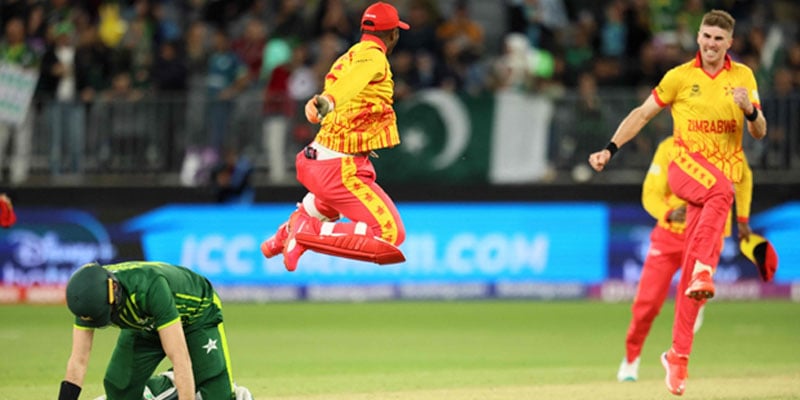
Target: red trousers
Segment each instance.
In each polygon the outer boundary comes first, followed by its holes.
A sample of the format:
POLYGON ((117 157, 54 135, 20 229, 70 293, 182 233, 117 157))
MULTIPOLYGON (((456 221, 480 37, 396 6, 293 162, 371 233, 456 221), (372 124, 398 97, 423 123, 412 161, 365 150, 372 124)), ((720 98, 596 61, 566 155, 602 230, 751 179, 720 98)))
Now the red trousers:
POLYGON ((373 166, 368 156, 353 156, 321 160, 308 158, 303 150, 297 154, 296 161, 297 178, 314 196, 314 206, 318 212, 332 220, 336 220, 341 214, 352 222, 337 222, 332 232, 351 234, 359 231, 358 224, 365 224, 373 236, 379 237, 395 245, 401 244, 405 238, 405 230, 396 206, 382 188, 375 182, 376 174, 373 166))
POLYGON ((632 307, 632 316, 626 336, 626 356, 629 363, 640 356, 643 345, 654 320, 659 313, 668 295, 672 279, 676 271, 680 268, 683 257, 684 235, 672 232, 657 225, 652 231, 650 237, 650 246, 642 270, 641 275, 632 307))
POLYGON ((724 229, 733 201, 734 193, 733 183, 717 168, 697 153, 681 155, 671 162, 668 171, 668 183, 673 193, 687 201, 685 240, 681 277, 677 289, 673 330, 673 350, 680 354, 690 355, 694 336, 693 329, 699 310, 705 302, 689 298, 683 294, 690 283, 697 260, 715 270, 719 260, 724 229))

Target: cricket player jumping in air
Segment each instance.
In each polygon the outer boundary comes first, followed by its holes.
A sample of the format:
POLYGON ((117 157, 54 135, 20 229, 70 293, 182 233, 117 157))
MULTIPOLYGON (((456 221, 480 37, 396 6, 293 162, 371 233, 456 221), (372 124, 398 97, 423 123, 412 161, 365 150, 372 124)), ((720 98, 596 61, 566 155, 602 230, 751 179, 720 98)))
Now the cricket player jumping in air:
POLYGON ((715 293, 713 278, 721 250, 720 241, 734 196, 733 183, 740 182, 744 171, 742 141, 745 120, 750 135, 756 139, 762 139, 767 133, 766 120, 761 112, 756 81, 752 70, 743 64, 733 61, 726 52, 732 45, 735 20, 726 11, 712 10, 704 15, 697 37, 699 49, 695 59, 669 70, 648 98, 622 121, 607 146, 589 156, 589 162, 596 171, 602 171, 620 147, 635 137, 648 122, 667 105, 671 107, 675 144, 667 174, 670 188, 677 196, 687 201, 684 257, 678 290, 686 296, 677 296, 672 347, 662 355, 662 363, 666 370, 666 385, 671 394, 682 395, 685 391, 689 357, 694 336, 693 327, 700 308, 715 293))
POLYGON ((400 141, 393 104, 393 80, 387 57, 399 40, 399 30, 410 27, 399 19, 397 10, 390 4, 378 2, 371 5, 364 11, 361 22, 362 38, 336 60, 326 75, 323 92, 310 99, 305 106, 306 119, 313 123, 322 123, 314 141, 296 155, 297 178, 309 192, 298 207, 272 237, 262 243, 261 250, 266 258, 282 253, 286 270, 294 271, 302 254, 307 250, 383 264, 402 262, 405 258, 397 247, 405 240, 405 230, 396 206, 376 181, 375 170, 369 158, 373 151, 398 145, 400 141), (347 218, 350 222, 337 221, 342 217, 347 218))

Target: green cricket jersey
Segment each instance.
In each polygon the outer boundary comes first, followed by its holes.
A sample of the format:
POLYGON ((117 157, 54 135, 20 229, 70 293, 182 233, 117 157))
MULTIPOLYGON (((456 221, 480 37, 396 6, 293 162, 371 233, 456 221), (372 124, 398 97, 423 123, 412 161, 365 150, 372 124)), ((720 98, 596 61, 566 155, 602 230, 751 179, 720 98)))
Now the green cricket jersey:
MULTIPOLYGON (((123 329, 131 329, 153 333, 180 320, 185 332, 222 322, 221 304, 210 283, 206 278, 186 268, 160 262, 151 262, 135 261, 103 266, 112 272, 124 289, 123 299, 112 314, 111 323, 123 329)), ((75 323, 76 327, 93 328, 97 327, 76 317, 75 323)))

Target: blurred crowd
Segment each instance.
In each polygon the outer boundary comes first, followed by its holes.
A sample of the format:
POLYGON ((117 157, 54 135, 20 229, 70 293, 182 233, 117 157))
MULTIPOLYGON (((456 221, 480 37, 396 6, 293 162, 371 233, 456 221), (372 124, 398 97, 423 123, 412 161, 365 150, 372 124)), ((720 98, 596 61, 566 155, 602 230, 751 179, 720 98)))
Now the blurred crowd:
MULTIPOLYGON (((163 140, 167 149, 183 149, 198 156, 210 148, 219 161, 224 153, 241 150, 243 139, 236 133, 253 125, 261 133, 259 150, 269 154, 272 179, 284 181, 287 149, 305 142, 314 133, 303 121, 298 106, 319 89, 332 60, 359 38, 360 15, 369 0, 3 0, 0 4, 0 61, 39 69, 33 112, 42 115, 51 145, 49 164, 53 174, 82 171, 89 132, 98 128, 124 132, 97 151, 113 152, 115 141, 131 140, 125 129, 149 130, 148 120, 125 120, 126 108, 140 100, 158 99, 154 112, 160 124, 168 124, 169 137, 163 140)), ((668 69, 694 56, 696 33, 703 14, 714 7, 727 10, 738 20, 732 56, 755 70, 770 127, 769 140, 755 150, 753 164, 784 165, 796 155, 784 150, 789 139, 798 150, 797 95, 800 84, 800 5, 791 0, 394 0, 402 18, 410 24, 391 57, 398 101, 426 88, 439 88, 474 96, 504 90, 524 91, 577 102, 579 107, 561 107, 555 118, 558 140, 551 144, 551 159, 555 165, 571 165, 602 145, 610 130, 633 104, 610 101, 616 93, 634 91, 644 97, 668 69)), ((0 166, 10 137, 15 137, 10 179, 18 184, 27 178, 26 160, 33 123, 29 122, 0 129, 0 166)), ((634 144, 645 161, 652 155, 654 134, 634 144)), ((136 162, 165 158, 145 148, 136 162)), ((655 121, 649 129, 667 134, 670 129, 655 121)), ((179 163, 183 155, 169 155, 164 162, 179 163)))

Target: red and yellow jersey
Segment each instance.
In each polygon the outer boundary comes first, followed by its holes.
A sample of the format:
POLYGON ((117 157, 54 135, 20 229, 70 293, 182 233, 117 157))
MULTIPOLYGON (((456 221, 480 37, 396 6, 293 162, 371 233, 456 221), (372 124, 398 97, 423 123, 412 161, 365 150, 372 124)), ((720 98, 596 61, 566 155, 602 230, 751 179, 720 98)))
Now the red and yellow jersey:
POLYGON ((684 152, 699 153, 718 168, 729 179, 735 183, 740 181, 744 172, 745 159, 742 149, 742 139, 744 123, 744 114, 733 100, 733 89, 737 87, 745 87, 754 106, 760 109, 760 102, 755 78, 751 69, 743 64, 733 61, 727 56, 722 70, 714 76, 708 75, 702 68, 699 52, 695 59, 674 68, 667 72, 659 84, 652 92, 657 103, 662 107, 670 105, 673 119, 674 133, 676 144, 673 159, 684 152))
MULTIPOLYGON (((673 137, 669 137, 659 144, 645 178, 642 190, 642 203, 644 208, 652 217, 656 219, 659 226, 675 233, 683 233, 686 225, 682 222, 671 222, 667 220, 671 211, 687 203, 672 192, 669 187, 667 173, 675 143, 673 137)), ((735 192, 735 207, 737 220, 741 222, 748 222, 752 198, 752 188, 753 184, 752 171, 744 157, 742 178, 740 182, 734 184, 735 192)), ((724 235, 729 236, 732 230, 731 223, 731 218, 727 218, 724 235)))
POLYGON ((335 106, 333 111, 325 116, 315 140, 323 146, 339 152, 352 154, 396 146, 400 142, 395 113, 392 107, 394 88, 390 66, 385 53, 386 49, 382 41, 373 35, 365 34, 360 42, 354 45, 336 60, 325 78, 324 94, 333 98, 335 106))

